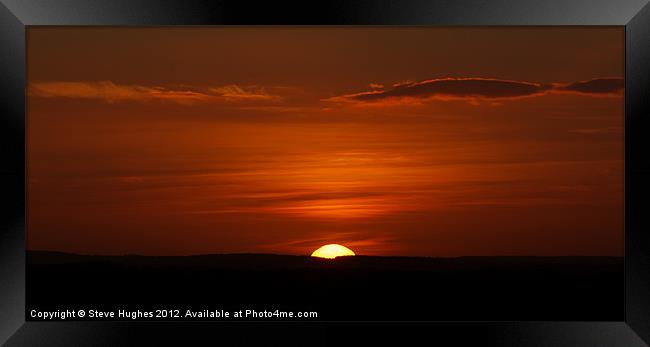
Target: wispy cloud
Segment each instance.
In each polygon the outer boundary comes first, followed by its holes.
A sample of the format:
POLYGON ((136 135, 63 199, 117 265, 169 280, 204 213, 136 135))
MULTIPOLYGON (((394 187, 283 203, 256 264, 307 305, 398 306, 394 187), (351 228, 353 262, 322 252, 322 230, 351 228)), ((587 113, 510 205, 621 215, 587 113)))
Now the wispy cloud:
POLYGON ((469 77, 471 78, 448 78, 432 79, 415 82, 407 81, 394 84, 392 89, 383 89, 373 88, 369 90, 356 93, 332 97, 324 100, 335 102, 355 102, 368 103, 389 100, 402 100, 407 101, 411 100, 438 99, 508 99, 538 96, 550 93, 575 93, 598 96, 619 94, 624 86, 623 79, 617 78, 600 78, 579 82, 567 84, 554 83, 550 84, 544 84, 531 82, 499 79, 469 77))
POLYGON ((215 87, 172 87, 117 84, 109 81, 72 82, 48 81, 46 82, 34 82, 29 84, 29 95, 34 97, 49 98, 69 98, 97 100, 110 103, 123 102, 129 102, 168 101, 180 103, 188 103, 218 101, 234 102, 249 101, 262 101, 277 100, 279 96, 268 93, 263 87, 230 85, 215 87))
MULTIPOLYGON (((621 95, 624 87, 624 80, 620 78, 599 78, 567 84, 559 83, 544 84, 525 81, 473 77, 429 79, 417 82, 409 81, 398 82, 389 87, 375 83, 370 83, 365 91, 326 98, 321 101, 340 103, 379 103, 383 102, 396 103, 409 103, 435 99, 439 100, 462 99, 472 102, 483 99, 495 102, 504 100, 539 96, 551 93, 567 93, 600 97, 621 95)), ((118 84, 111 81, 37 81, 29 84, 28 92, 31 97, 46 98, 62 98, 95 100, 108 103, 165 101, 186 104, 213 102, 238 103, 257 107, 261 105, 281 105, 277 102, 288 98, 292 100, 299 94, 294 88, 284 87, 276 87, 266 88, 255 85, 244 86, 235 84, 216 86, 173 86, 126 84, 118 84)))
POLYGON ((444 78, 440 79, 434 79, 417 82, 407 82, 395 84, 392 89, 384 90, 374 90, 340 96, 329 99, 331 101, 342 101, 346 100, 361 101, 376 101, 394 98, 430 98, 434 97, 443 98, 508 98, 528 96, 540 94, 552 89, 552 85, 545 85, 527 82, 494 79, 478 78, 444 78))
POLYGON ((558 87, 557 90, 561 91, 572 92, 591 95, 616 95, 622 92, 624 88, 624 80, 620 78, 598 78, 585 81, 581 81, 558 87))
POLYGON ((621 127, 606 127, 604 128, 586 128, 572 129, 567 131, 571 133, 582 134, 622 134, 623 132, 623 128, 621 127))
POLYGON ((229 85, 221 87, 213 88, 209 88, 208 91, 212 95, 232 100, 270 100, 277 99, 279 96, 268 94, 263 88, 255 87, 243 87, 236 85, 229 85))

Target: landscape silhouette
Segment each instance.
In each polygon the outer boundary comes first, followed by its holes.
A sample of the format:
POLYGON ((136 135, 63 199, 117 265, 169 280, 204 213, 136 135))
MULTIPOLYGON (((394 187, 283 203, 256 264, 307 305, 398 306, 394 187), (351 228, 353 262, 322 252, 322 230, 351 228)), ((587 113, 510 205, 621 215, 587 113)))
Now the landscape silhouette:
POLYGON ((462 320, 619 320, 623 318, 623 259, 618 257, 469 257, 447 258, 365 256, 361 255, 323 259, 306 256, 268 254, 218 254, 187 256, 91 256, 54 252, 28 251, 27 299, 30 306, 55 309, 65 305, 89 305, 93 307, 130 310, 181 305, 198 309, 316 311, 320 320, 462 320))

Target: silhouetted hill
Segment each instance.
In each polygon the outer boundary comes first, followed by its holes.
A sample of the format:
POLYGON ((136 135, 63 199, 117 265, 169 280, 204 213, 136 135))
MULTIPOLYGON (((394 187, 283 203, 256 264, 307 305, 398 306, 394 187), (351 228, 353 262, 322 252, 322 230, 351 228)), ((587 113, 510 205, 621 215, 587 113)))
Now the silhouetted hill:
POLYGON ((474 257, 440 258, 355 256, 330 260, 302 256, 267 254, 225 254, 182 256, 105 256, 79 255, 55 252, 29 251, 28 256, 27 286, 28 305, 56 308, 58 304, 94 304, 110 307, 132 308, 160 304, 186 304, 195 307, 215 307, 236 310, 245 305, 261 308, 283 308, 289 310, 317 310, 320 319, 335 320, 621 320, 623 312, 623 259, 612 257, 474 257))
POLYGON ((126 265, 157 266, 163 265, 176 266, 192 266, 230 268, 304 268, 316 267, 369 268, 394 269, 407 270, 411 269, 480 268, 497 266, 519 267, 565 265, 601 265, 605 264, 618 265, 622 264, 622 257, 510 257, 506 256, 496 257, 475 256, 438 258, 434 257, 386 256, 366 256, 362 255, 338 257, 334 260, 317 258, 309 256, 253 253, 212 254, 183 256, 152 256, 130 255, 117 256, 95 255, 82 255, 62 252, 40 251, 28 251, 29 264, 40 264, 44 265, 82 263, 105 263, 126 265))

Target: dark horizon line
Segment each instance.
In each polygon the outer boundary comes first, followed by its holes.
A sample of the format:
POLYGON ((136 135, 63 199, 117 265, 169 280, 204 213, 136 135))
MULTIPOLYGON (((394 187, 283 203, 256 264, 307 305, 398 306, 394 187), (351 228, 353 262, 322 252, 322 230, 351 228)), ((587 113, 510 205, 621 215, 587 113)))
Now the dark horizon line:
MULTIPOLYGON (((293 257, 309 258, 326 259, 326 258, 313 257, 310 255, 301 255, 278 253, 255 253, 251 252, 229 253, 203 253, 187 255, 157 255, 125 254, 118 255, 96 254, 83 254, 60 251, 44 250, 32 250, 26 249, 26 253, 39 254, 61 255, 66 256, 89 257, 129 257, 158 258, 162 257, 171 258, 185 258, 194 257, 217 256, 235 256, 239 255, 268 256, 293 257)), ((353 256, 339 256, 328 260, 339 258, 351 258, 355 257, 370 258, 406 258, 429 259, 451 259, 474 258, 508 258, 512 259, 517 258, 607 258, 624 258, 624 255, 619 256, 605 255, 560 255, 556 256, 550 255, 515 255, 511 256, 505 255, 477 255, 455 256, 419 256, 397 255, 371 255, 357 254, 353 256)))

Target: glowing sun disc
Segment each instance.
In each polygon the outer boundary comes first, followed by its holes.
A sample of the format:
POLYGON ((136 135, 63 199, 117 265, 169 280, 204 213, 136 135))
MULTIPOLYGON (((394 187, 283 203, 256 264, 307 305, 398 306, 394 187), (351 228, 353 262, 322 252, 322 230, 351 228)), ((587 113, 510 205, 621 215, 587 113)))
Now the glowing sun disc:
POLYGON ((339 256, 354 256, 355 254, 353 251, 346 247, 338 244, 327 244, 315 250, 310 256, 315 257, 331 259, 335 258, 339 256))

